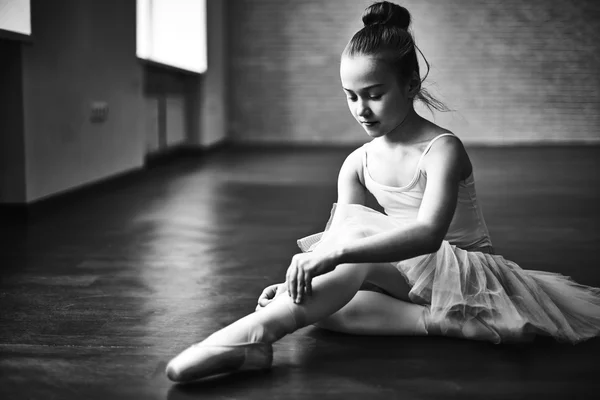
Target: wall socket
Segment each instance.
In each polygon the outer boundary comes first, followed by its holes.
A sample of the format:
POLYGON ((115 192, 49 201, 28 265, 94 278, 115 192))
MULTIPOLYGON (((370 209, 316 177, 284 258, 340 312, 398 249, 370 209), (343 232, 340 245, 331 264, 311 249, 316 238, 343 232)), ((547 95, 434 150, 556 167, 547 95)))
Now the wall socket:
POLYGON ((95 101, 91 103, 91 112, 90 121, 93 123, 102 123, 106 121, 108 117, 109 110, 108 103, 104 101, 95 101))

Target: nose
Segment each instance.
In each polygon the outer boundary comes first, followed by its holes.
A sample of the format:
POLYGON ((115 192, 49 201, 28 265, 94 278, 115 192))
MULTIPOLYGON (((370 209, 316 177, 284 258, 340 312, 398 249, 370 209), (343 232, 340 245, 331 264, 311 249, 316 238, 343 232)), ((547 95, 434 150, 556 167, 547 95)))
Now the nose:
POLYGON ((368 105, 365 101, 358 101, 357 106, 356 113, 358 117, 368 117, 371 113, 371 111, 368 105))

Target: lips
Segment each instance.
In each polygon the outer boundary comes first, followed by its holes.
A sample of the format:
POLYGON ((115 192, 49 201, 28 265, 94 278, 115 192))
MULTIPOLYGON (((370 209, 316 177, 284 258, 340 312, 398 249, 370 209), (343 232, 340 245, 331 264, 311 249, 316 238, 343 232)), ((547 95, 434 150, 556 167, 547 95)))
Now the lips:
POLYGON ((379 121, 360 121, 361 123, 362 124, 368 127, 371 127, 379 123, 377 122, 379 121))

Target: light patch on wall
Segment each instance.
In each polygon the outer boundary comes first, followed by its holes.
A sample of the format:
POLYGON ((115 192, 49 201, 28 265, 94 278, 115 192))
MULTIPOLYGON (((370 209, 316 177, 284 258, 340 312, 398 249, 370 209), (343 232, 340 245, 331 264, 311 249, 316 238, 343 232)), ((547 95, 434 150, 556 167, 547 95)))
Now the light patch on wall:
POLYGON ((142 59, 196 73, 204 73, 207 69, 206 0, 137 0, 137 56, 142 59))
POLYGON ((0 30, 8 31, 24 35, 31 35, 30 0, 0 0, 0 30))

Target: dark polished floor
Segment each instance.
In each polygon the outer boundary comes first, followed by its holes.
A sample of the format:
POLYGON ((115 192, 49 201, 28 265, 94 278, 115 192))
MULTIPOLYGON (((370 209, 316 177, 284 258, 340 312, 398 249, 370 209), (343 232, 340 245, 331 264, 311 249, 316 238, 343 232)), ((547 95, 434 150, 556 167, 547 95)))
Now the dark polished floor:
MULTIPOLYGON (((282 281, 297 238, 322 229, 335 199, 335 176, 348 149, 250 149, 229 149, 198 161, 189 159, 152 169, 125 185, 115 185, 111 190, 77 198, 39 214, 27 224, 5 223, 0 226, 0 399, 387 399, 536 399, 595 398, 600 391, 600 338, 574 346, 542 338, 529 345, 496 345, 445 338, 359 337, 330 333, 309 326, 275 344, 274 368, 269 373, 250 373, 213 379, 189 386, 172 385, 163 374, 166 362, 186 346, 253 310, 260 291, 269 283, 282 281)), ((584 284, 600 287, 600 148, 487 148, 469 149, 475 166, 478 192, 497 252, 527 268, 561 272, 584 284)))

